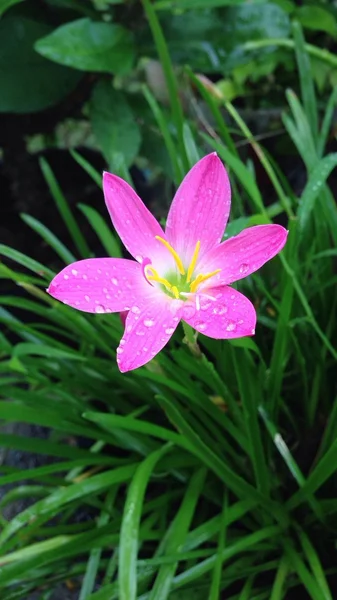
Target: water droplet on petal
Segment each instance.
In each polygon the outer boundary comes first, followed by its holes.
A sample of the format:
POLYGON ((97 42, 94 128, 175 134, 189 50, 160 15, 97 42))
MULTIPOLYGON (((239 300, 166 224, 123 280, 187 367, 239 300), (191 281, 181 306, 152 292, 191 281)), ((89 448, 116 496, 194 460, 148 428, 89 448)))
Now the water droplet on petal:
POLYGON ((87 302, 90 302, 90 297, 87 295, 84 296, 84 297, 87 302))
POLYGON ((117 286, 118 284, 118 279, 114 277, 111 279, 111 281, 112 283, 117 286))
POLYGON ((244 263, 240 265, 239 269, 239 273, 242 274, 247 273, 247 272, 249 269, 249 265, 245 263, 244 263))
POLYGON ((75 269, 72 269, 71 272, 75 277, 78 273, 79 272, 75 269))
POLYGON ((144 325, 147 327, 152 327, 155 323, 156 322, 150 319, 145 319, 144 321, 144 325))
POLYGON ((65 281, 66 280, 70 278, 69 277, 66 273, 64 276, 65 281))
POLYGON ((166 328, 165 331, 166 334, 169 335, 173 334, 174 330, 174 328, 170 327, 168 328, 166 328))
POLYGON ((116 351, 117 354, 121 354, 123 352, 123 348, 118 347, 116 351))
POLYGON ((229 321, 229 322, 226 328, 226 331, 231 332, 235 330, 236 329, 236 325, 233 321, 229 321))
POLYGON ((223 306, 219 308, 218 314, 221 315, 226 314, 228 310, 229 309, 225 306, 223 306))
POLYGON ((197 324, 198 330, 201 331, 205 331, 207 327, 207 324, 203 322, 201 322, 197 324))
POLYGON ((135 333, 137 333, 135 334, 139 336, 143 336, 145 335, 145 331, 142 329, 137 329, 135 333))
POLYGON ((105 313, 105 308, 101 305, 97 305, 95 308, 95 313, 100 314, 105 313))
POLYGON ((131 309, 131 312, 135 314, 139 314, 140 312, 140 310, 138 306, 134 305, 131 309))
POLYGON ((252 329, 251 331, 251 335, 254 335, 255 333, 255 329, 252 329))

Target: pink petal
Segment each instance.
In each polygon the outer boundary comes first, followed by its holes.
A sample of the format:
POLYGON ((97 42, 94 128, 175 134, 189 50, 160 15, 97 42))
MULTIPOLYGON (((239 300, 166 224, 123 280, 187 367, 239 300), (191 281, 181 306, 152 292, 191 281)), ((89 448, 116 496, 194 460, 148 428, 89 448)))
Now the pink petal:
POLYGON ((189 172, 184 179, 176 193, 167 218, 166 233, 169 242, 178 253, 188 264, 193 254, 197 241, 201 241, 200 252, 200 257, 221 241, 230 211, 230 200, 231 196, 229 180, 225 168, 215 152, 200 160, 189 172))
POLYGON ((236 236, 227 240, 209 252, 202 260, 198 266, 198 271, 208 273, 221 267, 221 272, 210 280, 217 285, 229 284, 245 277, 262 267, 267 261, 271 259, 282 250, 286 242, 288 231, 279 225, 260 225, 252 227, 246 229, 236 236))
POLYGON ((253 305, 244 295, 234 289, 227 286, 212 288, 208 288, 207 293, 207 297, 203 295, 199 296, 200 307, 196 309, 196 303, 187 302, 183 310, 183 314, 182 319, 199 332, 209 337, 217 339, 227 339, 236 338, 253 335, 255 332, 256 318, 256 313, 253 305), (211 296, 215 300, 210 300, 211 296))
POLYGON ((148 302, 132 308, 128 314, 124 334, 117 351, 117 362, 121 372, 129 371, 137 368, 149 362, 167 343, 171 337, 179 323, 182 302, 173 300, 164 295, 162 292, 156 291, 148 302))
POLYGON ((106 205, 108 209, 112 222, 118 234, 124 245, 133 257, 140 262, 146 257, 150 257, 155 266, 160 262, 167 260, 169 266, 173 266, 172 257, 162 243, 155 239, 155 235, 166 239, 165 234, 156 219, 146 207, 140 198, 127 182, 115 175, 105 172, 103 175, 103 187, 106 205))
POLYGON ((142 274, 141 265, 131 260, 115 258, 92 258, 76 262, 64 268, 52 281, 47 291, 53 297, 72 307, 85 312, 95 313, 114 312, 128 310, 136 303, 143 300, 147 294, 152 294, 153 288, 147 283, 142 274))

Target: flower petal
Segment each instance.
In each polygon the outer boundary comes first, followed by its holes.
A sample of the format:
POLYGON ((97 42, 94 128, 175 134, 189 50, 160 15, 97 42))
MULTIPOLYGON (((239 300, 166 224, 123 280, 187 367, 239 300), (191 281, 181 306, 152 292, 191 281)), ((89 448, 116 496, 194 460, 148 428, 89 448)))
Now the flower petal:
POLYGON ((211 272, 216 269, 221 268, 221 272, 210 280, 218 285, 230 284, 251 274, 260 268, 282 250, 286 242, 288 232, 283 226, 271 224, 273 225, 261 225, 248 228, 244 230, 236 236, 225 241, 217 247, 210 251, 203 259, 198 266, 199 272, 211 272))
POLYGON ((187 174, 177 191, 173 201, 167 218, 166 233, 169 242, 188 265, 192 257, 197 241, 200 241, 200 257, 221 241, 230 211, 230 200, 231 196, 229 179, 226 170, 215 152, 200 160, 187 174))
POLYGON ((115 175, 105 172, 103 175, 103 187, 106 205, 108 209, 112 222, 125 247, 136 260, 140 262, 146 257, 150 257, 154 264, 167 260, 171 264, 171 256, 162 243, 155 239, 156 236, 166 239, 165 234, 156 219, 146 207, 140 198, 127 182, 115 175))
POLYGON ((256 316, 255 309, 251 302, 242 294, 236 290, 227 286, 212 288, 207 289, 207 296, 200 295, 199 300, 200 305, 197 310, 196 305, 189 302, 184 307, 182 318, 185 321, 199 332, 209 337, 217 339, 228 339, 249 336, 255 334, 256 316))
POLYGON ((147 294, 151 294, 153 289, 146 281, 143 276, 141 266, 136 262, 131 260, 115 258, 93 258, 82 260, 69 265, 62 270, 52 281, 47 291, 51 296, 74 308, 86 312, 94 313, 117 312, 130 309, 136 302, 143 302, 147 294))
POLYGON ((124 334, 117 351, 117 362, 121 372, 129 371, 137 368, 147 363, 165 346, 171 337, 179 323, 182 303, 181 301, 172 300, 159 291, 156 291, 151 298, 141 306, 132 307, 128 314, 126 321, 124 334))

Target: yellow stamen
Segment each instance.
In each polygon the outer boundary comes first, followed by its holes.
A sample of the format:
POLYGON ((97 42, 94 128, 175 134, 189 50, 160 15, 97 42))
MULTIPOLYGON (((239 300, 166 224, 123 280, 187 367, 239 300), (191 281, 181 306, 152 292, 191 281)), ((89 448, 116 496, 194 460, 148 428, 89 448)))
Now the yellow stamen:
POLYGON ((155 238, 163 244, 169 251, 173 257, 175 261, 179 271, 181 275, 185 275, 185 270, 182 262, 181 259, 178 254, 172 247, 168 242, 159 236, 155 236, 155 238))
POLYGON ((179 297, 179 292, 177 287, 176 286, 172 286, 165 278, 160 277, 157 271, 151 266, 147 266, 146 268, 145 266, 145 273, 148 280, 157 282, 165 286, 167 290, 171 292, 178 300, 179 297), (149 271, 153 273, 153 275, 147 275, 146 271, 149 271))
POLYGON ((199 274, 190 284, 190 289, 191 293, 195 293, 197 289, 200 284, 201 283, 207 280, 215 275, 221 271, 221 269, 218 269, 206 275, 199 274))
POLYGON ((193 273, 197 260, 200 248, 200 241, 198 241, 195 248, 190 265, 189 265, 188 269, 186 282, 189 283, 192 277, 193 273))

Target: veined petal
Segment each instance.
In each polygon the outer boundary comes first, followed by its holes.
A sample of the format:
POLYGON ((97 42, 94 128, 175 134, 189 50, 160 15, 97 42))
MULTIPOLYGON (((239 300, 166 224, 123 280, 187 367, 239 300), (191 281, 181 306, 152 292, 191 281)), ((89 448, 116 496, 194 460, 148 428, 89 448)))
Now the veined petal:
POLYGON ((197 242, 200 241, 200 258, 216 244, 220 242, 226 225, 230 210, 230 202, 231 196, 230 185, 227 173, 216 153, 212 153, 200 160, 187 174, 177 191, 173 201, 167 218, 166 233, 169 242, 188 265, 192 258, 197 242))
POLYGON ((95 313, 118 312, 130 309, 136 303, 143 302, 147 294, 152 294, 153 288, 147 283, 142 274, 141 266, 135 261, 116 258, 92 258, 78 261, 65 267, 52 281, 47 291, 51 296, 72 307, 85 312, 95 313))
POLYGON ((171 337, 179 323, 182 303, 181 301, 172 300, 157 290, 147 302, 135 307, 130 310, 126 319, 125 329, 123 337, 117 350, 117 362, 121 372, 129 371, 137 368, 149 362, 167 343, 171 337))
POLYGON ((229 339, 250 336, 255 333, 256 317, 256 313, 253 305, 245 296, 236 290, 227 286, 208 288, 207 293, 207 297, 201 294, 199 298, 199 308, 187 302, 184 308, 182 319, 184 320, 195 329, 206 336, 217 339, 229 339))
POLYGON ((171 256, 164 246, 156 238, 156 236, 166 239, 165 235, 159 223, 147 208, 136 193, 127 182, 115 175, 105 172, 103 175, 103 187, 106 205, 108 209, 112 222, 118 234, 124 245, 133 257, 140 262, 146 257, 150 257, 153 263, 163 262, 167 261, 170 267, 174 266, 171 256))
POLYGON ((203 259, 198 267, 201 272, 207 272, 220 268, 221 272, 213 277, 212 282, 217 285, 230 284, 249 275, 259 269, 269 260, 279 253, 285 245, 288 233, 286 229, 279 225, 261 225, 248 228, 244 230, 236 236, 227 240, 209 252, 203 259))

